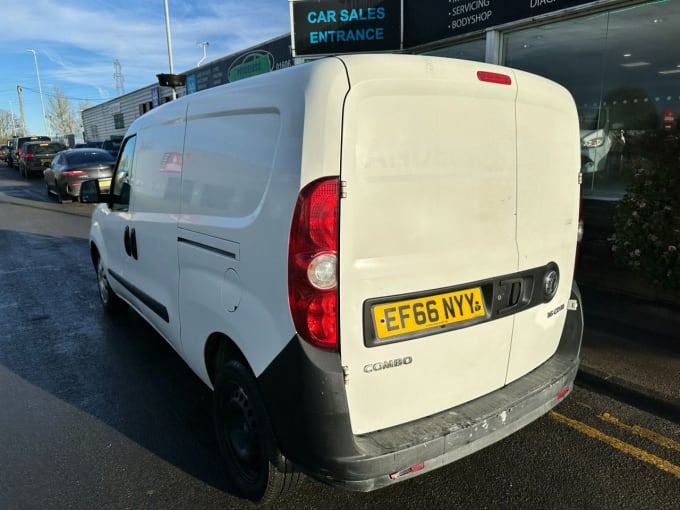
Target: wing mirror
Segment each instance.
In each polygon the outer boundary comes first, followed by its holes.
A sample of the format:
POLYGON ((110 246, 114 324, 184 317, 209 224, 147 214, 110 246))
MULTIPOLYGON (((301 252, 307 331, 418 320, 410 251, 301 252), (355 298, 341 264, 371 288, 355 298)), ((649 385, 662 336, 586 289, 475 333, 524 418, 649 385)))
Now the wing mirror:
POLYGON ((99 181, 96 179, 84 181, 81 185, 79 194, 79 198, 81 203, 100 203, 106 201, 105 197, 102 197, 99 185, 99 181))

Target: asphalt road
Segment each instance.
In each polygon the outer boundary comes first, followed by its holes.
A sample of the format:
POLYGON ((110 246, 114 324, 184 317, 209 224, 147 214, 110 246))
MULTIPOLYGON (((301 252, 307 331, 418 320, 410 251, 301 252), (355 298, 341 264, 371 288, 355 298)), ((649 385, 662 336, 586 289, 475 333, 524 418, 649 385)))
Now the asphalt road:
MULTIPOLYGON (((130 311, 114 321, 101 312, 86 240, 92 206, 75 203, 60 205, 47 197, 40 179, 26 180, 0 162, 0 509, 234 509, 246 506, 223 490, 223 472, 212 428, 209 390, 193 375, 176 354, 144 321, 130 311)), ((557 409, 504 441, 439 470, 372 493, 348 493, 311 481, 279 503, 278 508, 370 509, 385 508, 675 509, 680 501, 680 425, 579 387, 557 409)))

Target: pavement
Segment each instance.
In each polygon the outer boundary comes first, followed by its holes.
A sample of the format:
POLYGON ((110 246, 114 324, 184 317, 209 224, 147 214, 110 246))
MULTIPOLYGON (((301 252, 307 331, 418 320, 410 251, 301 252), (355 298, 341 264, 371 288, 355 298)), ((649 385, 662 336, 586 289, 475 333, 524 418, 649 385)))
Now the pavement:
POLYGON ((680 309, 671 304, 662 304, 629 295, 580 284, 582 295, 585 325, 581 353, 581 363, 576 383, 610 395, 680 424, 680 309))

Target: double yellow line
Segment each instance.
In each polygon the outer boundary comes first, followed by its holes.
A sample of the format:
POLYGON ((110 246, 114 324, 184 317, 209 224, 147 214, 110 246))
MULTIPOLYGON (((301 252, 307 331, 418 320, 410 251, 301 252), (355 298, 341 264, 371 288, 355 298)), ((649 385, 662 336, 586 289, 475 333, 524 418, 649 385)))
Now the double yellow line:
MULTIPOLYGON (((601 441, 623 452, 673 475, 680 479, 680 467, 650 453, 604 433, 579 421, 551 410, 549 415, 559 422, 563 423, 588 436, 601 441)), ((614 425, 622 429, 650 440, 659 445, 680 452, 680 443, 643 427, 627 425, 608 413, 604 413, 598 416, 601 420, 614 425)))

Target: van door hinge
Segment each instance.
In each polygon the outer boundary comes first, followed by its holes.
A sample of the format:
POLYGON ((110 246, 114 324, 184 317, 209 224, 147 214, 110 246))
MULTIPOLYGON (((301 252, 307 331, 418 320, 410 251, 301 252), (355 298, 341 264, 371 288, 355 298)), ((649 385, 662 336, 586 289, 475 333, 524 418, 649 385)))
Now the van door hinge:
POLYGON ((578 183, 580 186, 583 182, 583 173, 581 172, 579 172, 578 177, 578 183))
POLYGON ((344 384, 347 385, 349 384, 349 370, 348 366, 342 366, 344 384))
POLYGON ((340 184, 340 198, 347 198, 347 194, 346 189, 347 189, 347 185, 346 181, 342 181, 341 179, 340 184))

